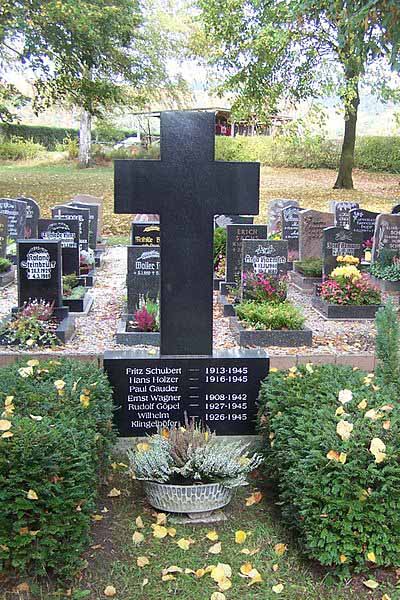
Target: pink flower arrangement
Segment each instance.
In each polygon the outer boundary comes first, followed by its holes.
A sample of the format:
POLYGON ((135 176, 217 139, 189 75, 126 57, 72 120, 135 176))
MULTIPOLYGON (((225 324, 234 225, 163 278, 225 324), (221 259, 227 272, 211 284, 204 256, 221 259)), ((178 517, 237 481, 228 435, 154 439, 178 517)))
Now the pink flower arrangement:
POLYGON ((363 305, 380 304, 381 300, 381 295, 379 289, 371 284, 367 274, 362 274, 358 279, 337 280, 330 278, 323 282, 320 287, 320 297, 331 304, 346 305, 363 305))
POLYGON ((287 281, 285 277, 274 276, 264 273, 251 273, 249 274, 243 273, 242 280, 243 292, 247 299, 252 299, 259 302, 281 302, 285 300, 287 295, 287 281))

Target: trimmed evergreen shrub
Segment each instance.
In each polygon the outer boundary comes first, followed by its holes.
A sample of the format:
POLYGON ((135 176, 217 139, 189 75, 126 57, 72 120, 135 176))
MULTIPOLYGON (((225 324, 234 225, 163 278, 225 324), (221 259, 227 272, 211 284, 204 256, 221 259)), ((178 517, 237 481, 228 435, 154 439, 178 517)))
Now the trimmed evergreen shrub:
POLYGON ((0 369, 0 404, 2 408, 0 435, 0 569, 16 568, 20 574, 43 575, 49 571, 61 576, 72 576, 81 565, 81 554, 88 545, 91 519, 95 506, 99 478, 106 465, 114 434, 112 427, 112 400, 111 389, 105 374, 92 364, 69 360, 51 360, 40 362, 34 359, 0 369))
POLYGON ((269 475, 277 481, 284 520, 299 533, 306 555, 325 565, 332 565, 344 574, 348 574, 351 568, 364 571, 367 567, 397 565, 400 561, 400 405, 393 387, 380 386, 373 375, 345 366, 330 365, 318 366, 306 365, 286 371, 271 373, 261 388, 259 421, 264 440, 266 464, 269 475))

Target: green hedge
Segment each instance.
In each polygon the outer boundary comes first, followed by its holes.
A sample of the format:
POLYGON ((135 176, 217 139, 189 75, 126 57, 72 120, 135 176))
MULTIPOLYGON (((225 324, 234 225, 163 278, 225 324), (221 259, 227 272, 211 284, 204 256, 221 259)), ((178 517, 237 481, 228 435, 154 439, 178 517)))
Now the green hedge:
POLYGON ((92 364, 68 360, 46 361, 39 363, 35 361, 22 362, 0 369, 0 405, 4 407, 0 437, 0 570, 14 568, 21 574, 43 575, 50 571, 62 576, 72 576, 81 565, 81 555, 88 545, 91 517, 94 511, 99 477, 106 465, 114 434, 112 427, 112 400, 111 389, 105 374, 92 364))
POLYGON ((306 553, 323 564, 335 566, 345 574, 352 568, 363 570, 368 567, 396 565, 400 564, 400 409, 397 393, 389 386, 375 385, 372 377, 361 371, 344 366, 315 366, 307 365, 271 374, 263 384, 261 392, 260 428, 264 436, 265 457, 269 475, 277 481, 284 520, 298 532, 306 553), (384 457, 379 457, 369 451, 374 437, 385 444, 384 457), (354 425, 348 439, 344 439, 337 429, 343 427, 343 421, 354 425), (344 403, 338 400, 340 390, 351 390, 353 399, 344 403))
MULTIPOLYGON (((330 140, 319 136, 307 137, 303 139, 265 136, 248 137, 240 136, 233 138, 218 136, 216 140, 216 155, 219 160, 250 161, 256 161, 268 166, 276 167, 307 168, 325 168, 338 169, 341 146, 341 140, 330 140)), ((355 156, 355 166, 366 170, 383 171, 400 173, 400 137, 375 137, 361 136, 357 138, 355 156)))
POLYGON ((38 143, 32 141, 20 139, 16 139, 12 140, 0 141, 0 160, 25 160, 37 158, 45 152, 45 147, 38 143))

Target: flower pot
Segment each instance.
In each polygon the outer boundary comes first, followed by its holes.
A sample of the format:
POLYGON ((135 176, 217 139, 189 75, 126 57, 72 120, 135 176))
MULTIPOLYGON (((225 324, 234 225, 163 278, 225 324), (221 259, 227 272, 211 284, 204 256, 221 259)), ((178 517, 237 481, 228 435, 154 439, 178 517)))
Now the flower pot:
POLYGON ((215 483, 192 485, 181 485, 165 484, 154 482, 144 481, 144 490, 149 503, 155 508, 164 512, 189 513, 203 513, 210 512, 223 507, 229 503, 232 497, 232 489, 227 488, 219 483, 215 483))

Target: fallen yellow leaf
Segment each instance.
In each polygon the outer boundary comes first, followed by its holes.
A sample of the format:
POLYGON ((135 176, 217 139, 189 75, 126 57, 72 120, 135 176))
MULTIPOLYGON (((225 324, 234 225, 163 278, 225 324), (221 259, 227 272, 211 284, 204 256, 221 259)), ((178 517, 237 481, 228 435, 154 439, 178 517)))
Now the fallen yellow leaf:
POLYGON ((30 587, 28 583, 26 582, 22 582, 22 583, 16 586, 16 590, 21 593, 26 593, 30 591, 30 587))
POLYGON ((343 441, 347 441, 350 437, 352 430, 353 432, 354 425, 351 423, 345 420, 340 420, 337 425, 336 430, 337 434, 340 436, 343 441))
POLYGON ((274 564, 272 567, 272 569, 275 573, 276 572, 279 570, 279 566, 278 564, 274 564))
POLYGON ((381 600, 391 600, 391 597, 387 594, 385 594, 383 595, 381 600))
POLYGON ((327 453, 326 457, 328 460, 332 460, 338 462, 339 460, 339 456, 340 456, 339 452, 332 450, 331 450, 327 453))
POLYGON ((135 519, 136 527, 139 528, 144 528, 144 524, 141 516, 139 516, 135 519))
POLYGON ((172 527, 168 527, 170 528, 167 528, 167 532, 170 537, 175 537, 176 535, 176 529, 172 527))
POLYGON ((156 519, 156 524, 159 525, 165 525, 167 521, 167 517, 165 513, 158 513, 156 519))
POLYGON ((246 498, 246 503, 245 501, 246 506, 251 506, 255 504, 257 504, 261 501, 263 496, 261 492, 257 491, 246 498))
POLYGON ((379 588, 379 583, 377 581, 370 579, 369 580, 363 581, 363 585, 370 589, 376 589, 378 586, 379 588))
POLYGON ((389 420, 385 420, 382 425, 382 427, 386 430, 390 430, 391 425, 391 421, 389 420))
POLYGON ((368 552, 367 557, 367 558, 370 562, 374 562, 375 564, 376 560, 376 556, 374 552, 372 552, 374 551, 368 552))
POLYGON ((173 565, 167 568, 162 571, 162 574, 165 575, 169 573, 182 573, 183 571, 184 570, 180 567, 175 565, 173 565))
POLYGON ((279 594, 283 591, 284 587, 285 586, 281 583, 272 587, 272 591, 277 594, 279 594))
POLYGON ((159 525, 154 524, 153 526, 152 524, 153 531, 153 535, 155 538, 162 539, 164 538, 168 535, 168 531, 166 527, 159 525))
POLYGON ((247 562, 248 563, 244 563, 240 568, 240 572, 244 575, 248 575, 251 572, 253 567, 252 567, 251 563, 247 562))
POLYGON ((91 517, 94 522, 103 520, 103 516, 98 514, 93 514, 91 517))
POLYGON ((218 534, 214 529, 213 531, 209 531, 206 535, 206 538, 210 540, 210 541, 214 541, 214 542, 218 540, 218 534))
POLYGON ((223 591, 226 591, 232 587, 232 583, 231 580, 226 577, 217 582, 219 589, 223 591))
POLYGON ((247 537, 247 536, 246 532, 242 530, 239 530, 235 532, 235 541, 237 544, 241 544, 244 543, 247 537))
POLYGON ((367 403, 366 399, 363 399, 357 406, 358 409, 363 410, 367 407, 367 403))
POLYGON ((165 574, 167 575, 162 575, 162 581, 166 581, 175 580, 176 578, 171 574, 165 574))
POLYGON ((211 596, 210 600, 226 600, 226 596, 223 593, 219 592, 214 592, 211 596))
POLYGON ((375 458, 375 462, 379 464, 385 460, 386 456, 385 449, 386 451, 386 446, 383 441, 379 438, 373 438, 371 441, 370 447, 369 449, 371 453, 375 458))
POLYGON ((183 550, 189 550, 190 544, 193 543, 190 539, 189 539, 182 538, 177 541, 177 545, 183 550))
POLYGON ((276 554, 276 555, 281 556, 285 553, 287 549, 287 545, 282 543, 279 543, 274 546, 274 550, 276 554))
POLYGON ((108 494, 106 495, 109 497, 119 497, 121 495, 121 491, 120 490, 116 488, 112 488, 108 494))
POLYGON ((27 498, 31 500, 38 500, 38 496, 36 492, 34 490, 30 489, 27 493, 27 498))
POLYGON ((116 589, 114 586, 110 585, 108 585, 104 590, 104 595, 108 597, 112 597, 116 595, 116 589))
POLYGON ((135 545, 137 545, 143 542, 144 538, 144 536, 141 532, 135 531, 132 536, 132 540, 135 545))
POLYGON ((143 589, 149 582, 149 579, 148 578, 144 578, 141 585, 143 589))
POLYGON ((143 567, 149 565, 150 561, 149 560, 146 556, 140 556, 138 557, 137 558, 137 566, 139 567, 143 567))
POLYGON ((257 583, 261 583, 262 582, 262 578, 258 570, 253 568, 248 574, 248 576, 251 580, 248 585, 249 586, 251 586, 257 583))
POLYGON ((13 437, 14 434, 10 431, 8 431, 4 432, 0 437, 5 439, 13 437))
POLYGON ((347 557, 343 554, 342 553, 339 557, 339 560, 341 564, 345 563, 347 561, 347 557))
POLYGON ((223 563, 219 563, 214 567, 212 569, 210 575, 213 580, 218 582, 222 579, 226 578, 230 578, 232 575, 232 570, 230 566, 230 565, 223 563))
POLYGON ((196 570, 195 573, 194 572, 196 578, 200 578, 204 576, 206 572, 207 571, 203 568, 200 568, 196 570))
POLYGON ((208 549, 208 553, 214 554, 218 554, 220 553, 222 548, 221 543, 222 542, 218 542, 212 546, 208 549))
POLYGON ((12 423, 8 420, 3 419, 1 420, 0 421, 0 431, 7 431, 12 427, 12 423))

